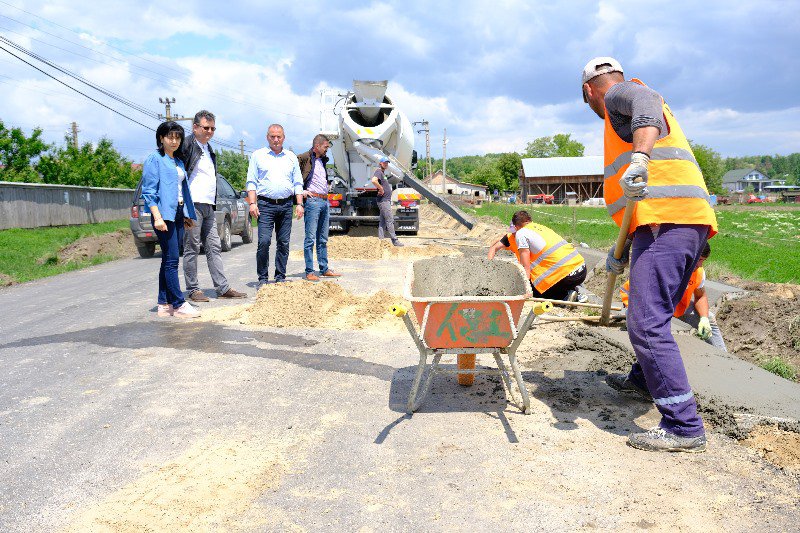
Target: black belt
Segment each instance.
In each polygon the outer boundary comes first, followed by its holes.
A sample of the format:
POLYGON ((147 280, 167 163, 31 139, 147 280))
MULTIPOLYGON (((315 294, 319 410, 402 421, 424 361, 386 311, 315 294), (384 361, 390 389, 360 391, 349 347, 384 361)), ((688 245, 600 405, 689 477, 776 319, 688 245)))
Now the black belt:
POLYGON ((259 195, 258 199, 274 205, 282 205, 289 201, 291 201, 291 196, 286 198, 280 199, 274 199, 259 195))

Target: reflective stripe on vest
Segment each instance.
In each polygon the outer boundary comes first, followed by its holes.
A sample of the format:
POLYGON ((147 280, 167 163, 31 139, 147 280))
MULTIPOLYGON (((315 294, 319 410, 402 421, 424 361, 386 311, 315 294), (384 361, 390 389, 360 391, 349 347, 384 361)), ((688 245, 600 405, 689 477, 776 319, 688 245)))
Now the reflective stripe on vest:
MULTIPOLYGON (((531 222, 524 227, 540 235, 545 241, 545 248, 536 254, 531 253, 531 261, 530 278, 537 291, 543 293, 559 281, 584 264, 584 260, 574 247, 551 229, 541 225, 531 222)), ((509 234, 510 249, 520 258, 519 252, 516 241, 516 235, 509 234)))
MULTIPOLYGON (((657 140, 652 151, 648 171, 647 197, 636 204, 629 232, 642 225, 668 223, 706 225, 710 227, 709 238, 717 233, 717 220, 710 203, 710 198, 698 164, 683 132, 668 106, 662 99, 662 110, 668 133, 665 137, 657 140)), ((605 120, 604 157, 604 197, 608 211, 616 223, 620 226, 627 201, 619 184, 619 180, 630 163, 633 146, 620 138, 614 130, 607 112, 605 120)), ((644 85, 641 81, 634 79, 630 81, 644 85)))

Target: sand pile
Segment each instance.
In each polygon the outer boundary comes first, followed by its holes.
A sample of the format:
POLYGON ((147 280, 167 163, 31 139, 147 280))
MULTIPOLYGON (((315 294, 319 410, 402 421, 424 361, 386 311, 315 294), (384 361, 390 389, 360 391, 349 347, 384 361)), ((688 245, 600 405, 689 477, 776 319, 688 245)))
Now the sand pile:
POLYGON ((782 429, 773 425, 759 425, 751 432, 749 436, 740 443, 754 449, 765 459, 787 471, 800 475, 800 434, 782 429))
MULTIPOLYGON (((404 247, 394 247, 388 239, 381 240, 376 237, 351 237, 342 235, 330 237, 328 243, 328 257, 332 260, 350 259, 359 260, 408 259, 446 255, 461 255, 458 251, 446 246, 435 244, 428 244, 416 246, 405 245, 404 247)), ((303 250, 296 250, 291 253, 293 259, 303 259, 303 250)))
POLYGON ((390 314, 390 307, 400 303, 410 307, 401 297, 382 290, 371 295, 361 296, 353 295, 335 282, 325 282, 315 283, 302 280, 296 282, 272 284, 266 285, 259 290, 254 304, 240 308, 237 313, 224 317, 229 320, 236 320, 244 324, 271 327, 289 327, 345 330, 360 329, 397 329, 405 327, 400 319, 390 314))
POLYGON ((97 256, 110 256, 115 258, 134 257, 138 255, 129 230, 119 230, 108 234, 83 237, 61 249, 58 253, 58 262, 62 264, 72 262, 78 262, 85 261, 97 256))
POLYGON ((478 217, 471 231, 440 209, 432 205, 426 204, 421 207, 420 215, 421 219, 421 230, 418 236, 432 238, 439 237, 443 239, 474 239, 484 244, 488 245, 498 237, 506 233, 507 229, 495 217, 478 217))

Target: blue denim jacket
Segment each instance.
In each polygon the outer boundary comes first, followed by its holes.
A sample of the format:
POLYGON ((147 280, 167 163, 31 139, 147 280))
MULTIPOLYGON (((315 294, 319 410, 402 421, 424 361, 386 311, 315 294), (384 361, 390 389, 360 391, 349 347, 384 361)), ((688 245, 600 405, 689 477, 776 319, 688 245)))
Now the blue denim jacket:
MULTIPOLYGON (((178 176, 176 165, 184 169, 184 163, 178 158, 173 159, 166 155, 163 156, 156 152, 149 155, 143 166, 142 191, 141 195, 145 203, 145 210, 149 215, 151 206, 157 206, 161 215, 164 220, 174 221, 178 204, 178 176)), ((182 184, 184 207, 184 216, 196 220, 196 216, 189 189, 187 177, 182 184)))

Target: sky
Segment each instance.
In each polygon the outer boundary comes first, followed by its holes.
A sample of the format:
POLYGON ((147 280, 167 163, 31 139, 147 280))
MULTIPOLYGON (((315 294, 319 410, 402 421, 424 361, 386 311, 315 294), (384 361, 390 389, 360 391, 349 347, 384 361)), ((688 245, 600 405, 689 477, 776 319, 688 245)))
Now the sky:
MULTIPOLYGON (((303 152, 320 129, 321 91, 346 92, 355 80, 389 80, 389 95, 411 121, 429 121, 432 157, 441 157, 443 130, 448 129, 447 157, 524 150, 527 143, 538 137, 567 132, 586 146, 586 155, 602 155, 602 123, 581 99, 581 71, 591 57, 612 55, 622 63, 626 77, 637 77, 663 95, 689 138, 728 156, 787 154, 800 151, 800 1, 687 2, 595 1, 442 1, 364 2, 336 1, 275 2, 269 1, 95 2, 56 0, 0 0, 0 36, 153 114, 166 111, 158 98, 175 97, 172 112, 191 117, 198 109, 209 109, 217 115, 215 140, 252 150, 263 147, 268 124, 284 124, 287 147, 303 152)), ((116 101, 34 59, 16 52, 30 63, 141 124, 117 115, 0 50, 0 118, 7 127, 42 128, 46 141, 61 143, 72 121, 78 122, 80 142, 95 142, 105 136, 126 156, 139 163, 155 148, 154 131, 160 120, 116 101)), ((414 144, 421 156, 425 153, 425 134, 418 134, 414 144)), ((0 46, 15 51, 5 40, 0 46)))

